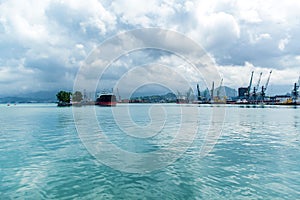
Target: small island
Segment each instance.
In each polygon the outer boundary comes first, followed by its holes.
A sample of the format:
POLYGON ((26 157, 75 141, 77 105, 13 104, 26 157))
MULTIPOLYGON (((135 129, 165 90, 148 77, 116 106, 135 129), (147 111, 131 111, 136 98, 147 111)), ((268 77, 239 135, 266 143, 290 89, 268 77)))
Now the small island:
POLYGON ((80 91, 76 91, 76 92, 72 94, 71 92, 63 91, 59 91, 56 95, 58 101, 57 104, 58 107, 78 106, 89 105, 95 105, 95 102, 89 99, 85 98, 85 94, 84 96, 80 91))
POLYGON ((61 91, 57 93, 56 96, 58 101, 57 104, 58 107, 67 107, 72 105, 71 101, 71 97, 72 93, 71 92, 61 91))

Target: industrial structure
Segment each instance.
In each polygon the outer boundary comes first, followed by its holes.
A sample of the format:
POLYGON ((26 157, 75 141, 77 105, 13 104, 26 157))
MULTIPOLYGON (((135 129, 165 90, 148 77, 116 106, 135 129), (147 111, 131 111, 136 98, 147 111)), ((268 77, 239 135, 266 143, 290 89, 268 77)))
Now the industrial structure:
POLYGON ((255 87, 254 86, 252 91, 252 87, 253 81, 254 71, 251 72, 250 82, 249 83, 248 87, 242 87, 238 88, 238 98, 237 103, 246 104, 250 104, 267 103, 270 99, 271 98, 266 99, 266 93, 270 80, 272 72, 272 69, 269 74, 268 78, 264 86, 261 87, 261 91, 259 93, 260 81, 261 83, 262 72, 260 73, 258 81, 255 87))
POLYGON ((300 104, 299 95, 300 80, 300 76, 299 75, 298 83, 294 83, 294 87, 291 93, 291 103, 294 104, 300 104))

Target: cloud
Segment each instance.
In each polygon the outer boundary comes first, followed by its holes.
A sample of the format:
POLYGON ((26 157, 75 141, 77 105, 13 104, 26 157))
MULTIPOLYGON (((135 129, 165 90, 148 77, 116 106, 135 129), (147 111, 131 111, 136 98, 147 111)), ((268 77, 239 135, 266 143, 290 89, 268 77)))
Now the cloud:
POLYGON ((68 0, 65 1, 55 1, 49 5, 46 11, 47 16, 50 20, 58 24, 63 28, 67 28, 66 32, 67 31, 74 30, 74 34, 89 34, 93 33, 97 35, 105 35, 108 31, 113 30, 116 23, 116 19, 114 15, 107 11, 99 1, 95 0, 88 0, 83 2, 68 0))
POLYGON ((279 50, 284 51, 285 50, 285 46, 289 43, 289 39, 287 38, 283 39, 282 38, 279 42, 278 46, 279 50))
POLYGON ((167 1, 165 0, 161 1, 157 0, 149 1, 146 3, 142 1, 136 0, 130 0, 126 1, 116 0, 111 3, 111 11, 117 15, 120 22, 124 24, 128 24, 137 28, 144 27, 162 26, 169 22, 168 20, 174 15, 176 14, 176 10, 181 8, 181 4, 174 1, 167 1))
MULTIPOLYGON (((294 0, 280 1, 270 0, 260 1, 214 0, 210 1, 204 0, 194 1, 156 0, 145 2, 137 0, 121 1, 105 1, 89 0, 83 1, 63 0, 45 1, 22 0, 1 1, 0 12, 0 90, 9 93, 16 93, 25 90, 48 90, 63 87, 71 88, 77 71, 91 51, 104 41, 118 33, 139 28, 158 27, 175 31, 188 36, 204 48, 215 64, 224 78, 224 83, 236 88, 247 83, 250 70, 263 71, 265 75, 269 70, 273 69, 271 83, 280 85, 287 84, 293 84, 294 80, 300 73, 300 46, 298 45, 300 38, 299 14, 300 2, 294 0)), ((156 51, 140 52, 128 57, 117 60, 107 72, 106 81, 114 81, 132 67, 148 62, 165 64, 173 66, 177 64, 178 70, 186 71, 189 75, 189 66, 179 62, 172 54, 163 54, 156 51)), ((172 38, 166 39, 162 37, 154 38, 145 31, 144 34, 136 35, 127 38, 123 45, 129 48, 137 42, 147 42, 147 46, 171 45, 175 47, 178 42, 178 38, 172 38)), ((182 45, 177 48, 182 52, 192 52, 193 48, 181 41, 182 45)), ((197 76, 191 75, 191 82, 197 81, 197 76)))
POLYGON ((125 73, 118 81, 115 86, 115 88, 119 88, 123 94, 127 94, 126 98, 128 98, 141 87, 157 84, 162 86, 166 88, 175 93, 178 91, 187 91, 191 87, 190 80, 185 78, 183 75, 179 73, 171 67, 155 63, 156 64, 150 64, 133 68, 125 73), (165 75, 168 74, 168 76, 165 75))

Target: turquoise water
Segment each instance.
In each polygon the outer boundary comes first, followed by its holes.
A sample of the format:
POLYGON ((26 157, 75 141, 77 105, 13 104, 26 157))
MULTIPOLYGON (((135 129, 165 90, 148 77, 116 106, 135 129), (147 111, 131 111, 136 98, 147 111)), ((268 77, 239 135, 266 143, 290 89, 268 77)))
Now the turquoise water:
MULTIPOLYGON (((209 128, 213 108, 209 106, 188 106, 192 110, 197 109, 199 113, 199 128, 196 136, 185 152, 174 162, 170 162, 167 166, 144 173, 128 173, 103 164, 97 157, 91 155, 77 133, 73 115, 72 108, 58 108, 53 104, 22 104, 14 106, 0 105, 0 199, 298 199, 300 194, 300 108, 286 107, 264 107, 252 108, 232 106, 227 106, 221 135, 213 149, 204 157, 198 156, 205 141, 205 133, 209 128)), ((181 117, 176 105, 167 105, 165 111, 167 119, 164 125, 165 129, 149 139, 126 136, 114 121, 112 109, 123 109, 123 104, 113 108, 93 107, 100 125, 103 131, 111 143, 127 151, 141 154, 156 151, 163 147, 168 147, 168 143, 174 138, 174 134, 179 126, 181 117)), ((135 123, 142 126, 148 124, 151 119, 148 112, 150 105, 132 105, 130 107, 130 115, 135 123)), ((150 164, 144 160, 136 164, 140 168, 150 164)), ((132 123, 128 118, 123 118, 124 125, 132 123)), ((84 113, 84 109, 92 109, 85 107, 75 109, 84 113)), ((85 122, 89 126, 89 114, 85 122)), ((215 107, 216 110, 221 110, 225 107, 215 107)), ((175 152, 182 147, 178 146, 175 152)))

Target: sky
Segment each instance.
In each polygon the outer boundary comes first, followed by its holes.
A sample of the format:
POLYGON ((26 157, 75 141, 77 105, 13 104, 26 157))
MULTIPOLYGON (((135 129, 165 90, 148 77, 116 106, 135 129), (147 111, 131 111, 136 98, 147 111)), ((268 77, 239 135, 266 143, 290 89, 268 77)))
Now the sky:
MULTIPOLYGON (((247 1, 243 0, 205 0, 193 1, 153 0, 149 1, 131 0, 100 1, 94 0, 79 1, 75 0, 0 0, 0 96, 13 95, 38 91, 72 90, 77 73, 95 49, 110 38, 128 31, 145 28, 159 28, 176 32, 189 38, 203 48, 224 80, 223 85, 236 88, 243 86, 248 86, 251 72, 255 70, 253 84, 257 83, 260 72, 263 72, 261 83, 265 84, 271 69, 273 71, 267 93, 285 93, 290 91, 300 75, 300 1, 296 0, 277 1, 273 0, 262 1, 258 0, 247 1)), ((113 87, 122 78, 123 83, 119 90, 123 96, 126 92, 126 82, 140 87, 139 79, 150 76, 151 81, 166 79, 164 84, 173 86, 175 90, 184 90, 176 76, 172 77, 171 71, 180 74, 191 75, 190 81, 193 86, 199 81, 185 60, 171 53, 158 50, 145 49, 121 55, 113 61, 103 77, 104 83, 99 88, 113 87), (129 76, 127 72, 139 66, 145 69, 136 70, 135 76, 129 76), (163 66, 173 66, 172 71, 163 66)), ((150 36, 146 34, 140 41, 152 41, 150 36)), ((201 88, 210 87, 210 83, 207 84, 201 88)), ((217 86, 221 80, 215 80, 217 86)), ((181 42, 173 40, 174 44, 181 42)), ((128 46, 132 41, 128 39, 128 46)))

